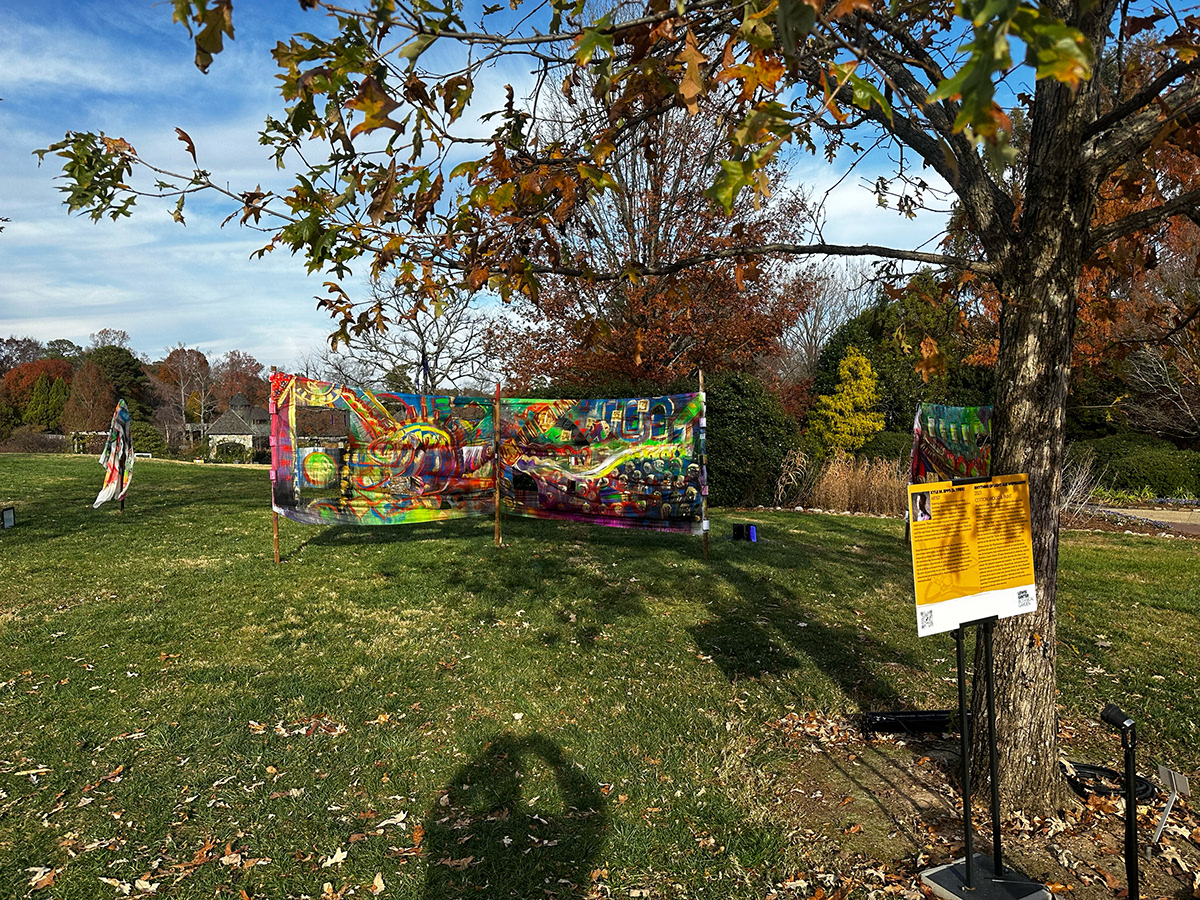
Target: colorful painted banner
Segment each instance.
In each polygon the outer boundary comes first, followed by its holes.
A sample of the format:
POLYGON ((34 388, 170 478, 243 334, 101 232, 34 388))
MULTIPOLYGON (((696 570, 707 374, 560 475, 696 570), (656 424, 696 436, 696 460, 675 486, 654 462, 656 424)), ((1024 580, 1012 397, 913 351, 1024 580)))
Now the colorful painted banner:
POLYGON ((993 616, 1002 618, 1037 610, 1033 563, 1028 478, 1023 474, 994 477, 982 483, 957 484, 949 481, 910 485, 911 543, 918 630, 920 636, 953 630, 962 624, 993 616))
POLYGON ((913 428, 910 483, 916 484, 929 480, 952 480, 957 478, 984 477, 990 474, 992 406, 954 407, 922 403, 917 410, 913 428))
POLYGON ((131 438, 131 417, 124 399, 117 403, 111 422, 109 435, 99 461, 105 468, 105 476, 102 488, 92 507, 97 508, 110 499, 124 500, 128 491, 132 476, 134 457, 131 438))
MULTIPOLYGON (((365 390, 278 373, 272 376, 272 479, 275 511, 297 521, 314 523, 395 524, 495 513, 495 401, 489 398, 373 393, 365 390), (338 410, 345 416, 341 435, 331 434, 325 417, 313 414, 313 409, 338 410), (306 418, 322 427, 303 427, 306 418)), ((700 532, 705 489, 702 393, 626 400, 499 400, 500 501, 503 513, 614 525, 700 532)))
POLYGON ((491 512, 493 438, 490 406, 485 398, 387 394, 375 395, 365 390, 277 373, 271 377, 271 437, 274 510, 294 520, 307 523, 388 524, 429 521, 491 512), (321 410, 333 410, 341 415, 319 414, 321 410))
POLYGON ((701 437, 703 394, 691 394, 615 400, 529 400, 507 399, 501 401, 502 502, 506 511, 518 515, 587 521, 599 524, 700 532, 705 484, 701 437))

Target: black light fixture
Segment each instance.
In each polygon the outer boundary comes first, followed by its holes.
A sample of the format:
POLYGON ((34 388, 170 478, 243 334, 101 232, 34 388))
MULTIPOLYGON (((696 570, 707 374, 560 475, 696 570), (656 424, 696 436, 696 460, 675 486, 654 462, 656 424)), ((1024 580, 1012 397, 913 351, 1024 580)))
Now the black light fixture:
POLYGON ((1128 900, 1138 900, 1138 861, 1136 776, 1135 749, 1137 740, 1135 722, 1113 703, 1108 703, 1100 714, 1103 722, 1120 731, 1124 751, 1125 811, 1125 847, 1124 851, 1128 886, 1128 900))
POLYGON ((2 527, 5 529, 15 527, 16 522, 15 509, 14 507, 7 507, 0 512, 0 516, 2 516, 2 527))

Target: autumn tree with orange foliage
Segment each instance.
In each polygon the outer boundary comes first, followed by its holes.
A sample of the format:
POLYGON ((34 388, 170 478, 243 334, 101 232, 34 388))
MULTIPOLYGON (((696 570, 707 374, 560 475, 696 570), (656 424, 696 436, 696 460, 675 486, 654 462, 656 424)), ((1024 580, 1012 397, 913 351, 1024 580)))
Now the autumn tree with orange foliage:
POLYGON ((51 381, 61 378, 68 386, 72 382, 74 371, 69 362, 61 359, 40 359, 20 364, 4 374, 4 382, 10 401, 14 406, 21 407, 28 401, 38 378, 44 375, 51 381))
MULTIPOLYGON (((512 345, 511 378, 519 387, 551 383, 569 390, 586 392, 589 385, 666 384, 697 372, 742 372, 760 368, 763 359, 780 353, 780 340, 809 304, 814 282, 792 262, 755 256, 720 258, 739 246, 797 240, 809 218, 803 196, 786 185, 783 166, 768 167, 769 196, 756 199, 744 195, 729 215, 705 193, 719 173, 713 154, 723 138, 719 117, 721 99, 697 101, 697 115, 678 110, 636 127, 628 142, 606 157, 611 185, 604 202, 580 206, 564 226, 547 235, 555 256, 583 270, 604 271, 627 266, 626 278, 600 282, 551 272, 541 278, 536 295, 519 295, 514 307, 525 325, 507 329, 512 345), (641 270, 661 270, 694 255, 715 259, 657 277, 641 277, 641 270)), ((559 101, 547 118, 565 137, 594 121, 616 116, 611 97, 596 93, 594 84, 577 75, 568 100, 559 101)))
MULTIPOLYGON (((1072 398, 1067 413, 1078 430, 1130 425, 1173 437, 1200 436, 1193 426, 1172 427, 1169 418, 1149 414, 1146 395, 1153 383, 1170 393, 1197 380, 1191 360, 1200 356, 1200 299, 1196 287, 1200 269, 1196 248, 1200 241, 1200 215, 1193 206, 1182 205, 1180 215, 1162 217, 1163 206, 1200 193, 1200 122, 1191 118, 1163 131, 1141 156, 1114 170, 1099 188, 1091 228, 1101 232, 1107 229, 1121 232, 1110 244, 1098 243, 1083 264, 1071 348, 1072 398), (1141 218, 1146 227, 1127 230, 1141 218)), ((1145 91, 1161 68, 1154 43, 1143 38, 1109 54, 1099 68, 1101 115, 1109 115, 1145 91)), ((998 356, 1002 293, 994 281, 963 272, 954 290, 974 331, 990 320, 992 337, 979 343, 970 363, 994 366, 998 356)), ((1029 121, 1022 108, 1013 109, 1011 146, 1018 152, 1005 180, 1017 217, 1024 209, 1024 184, 1028 177, 1029 121)), ((952 217, 947 245, 956 254, 972 255, 980 249, 960 206, 952 217)), ((1136 21, 1133 28, 1145 27, 1149 20, 1136 21)), ((1191 422, 1200 412, 1183 416, 1191 422)))

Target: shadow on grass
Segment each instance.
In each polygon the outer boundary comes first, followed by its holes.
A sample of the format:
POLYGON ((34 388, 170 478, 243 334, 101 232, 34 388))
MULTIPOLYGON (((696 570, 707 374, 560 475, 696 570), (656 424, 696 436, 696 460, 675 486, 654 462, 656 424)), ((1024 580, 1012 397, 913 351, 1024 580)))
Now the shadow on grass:
POLYGON ((736 589, 738 599, 714 600, 708 605, 714 617, 689 629, 701 651, 711 657, 730 681, 774 675, 781 676, 804 667, 805 658, 837 684, 846 697, 865 709, 902 703, 902 699, 886 668, 887 664, 917 665, 913 655, 875 637, 864 622, 829 623, 830 610, 821 610, 817 598, 842 598, 851 605, 854 597, 846 589, 866 578, 870 586, 902 574, 907 566, 907 549, 899 539, 846 524, 838 519, 823 520, 820 534, 806 541, 805 536, 755 545, 734 543, 713 556, 712 571, 736 589), (805 567, 803 592, 795 590, 778 579, 763 579, 761 571, 793 568, 798 563, 805 567))
POLYGON ((600 789, 554 742, 541 735, 519 737, 505 731, 494 738, 477 757, 455 773, 425 818, 424 850, 428 860, 424 899, 433 900, 478 896, 513 898, 579 898, 589 894, 592 869, 604 844, 608 820, 600 789))

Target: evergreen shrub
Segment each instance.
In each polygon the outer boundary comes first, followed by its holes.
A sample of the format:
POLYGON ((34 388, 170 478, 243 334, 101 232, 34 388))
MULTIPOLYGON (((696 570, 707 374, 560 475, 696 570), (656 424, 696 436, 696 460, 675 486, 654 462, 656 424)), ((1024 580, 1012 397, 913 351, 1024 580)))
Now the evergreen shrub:
POLYGON ((757 379, 744 373, 711 378, 706 384, 709 503, 714 506, 767 505, 771 503, 784 459, 799 444, 798 425, 786 412, 779 398, 757 379))
POLYGON ((1140 449, 1118 458, 1109 465, 1104 477, 1106 485, 1115 490, 1136 492, 1146 488, 1156 497, 1177 497, 1183 494, 1196 495, 1200 488, 1196 475, 1196 459, 1200 454, 1172 448, 1168 449, 1140 449))
POLYGON ((1112 467, 1117 460, 1143 450, 1173 451, 1176 447, 1168 441, 1151 435, 1131 433, 1124 433, 1096 439, 1076 442, 1070 448, 1069 453, 1078 454, 1090 450, 1094 456, 1096 470, 1101 471, 1112 467))
POLYGON ((914 436, 909 432, 883 431, 875 435, 865 443, 856 455, 872 460, 879 459, 894 461, 910 458, 914 436))
POLYGON ((167 456, 169 449, 167 443, 158 430, 150 423, 138 421, 133 421, 131 425, 130 435, 134 451, 140 453, 151 453, 153 457, 167 456))

